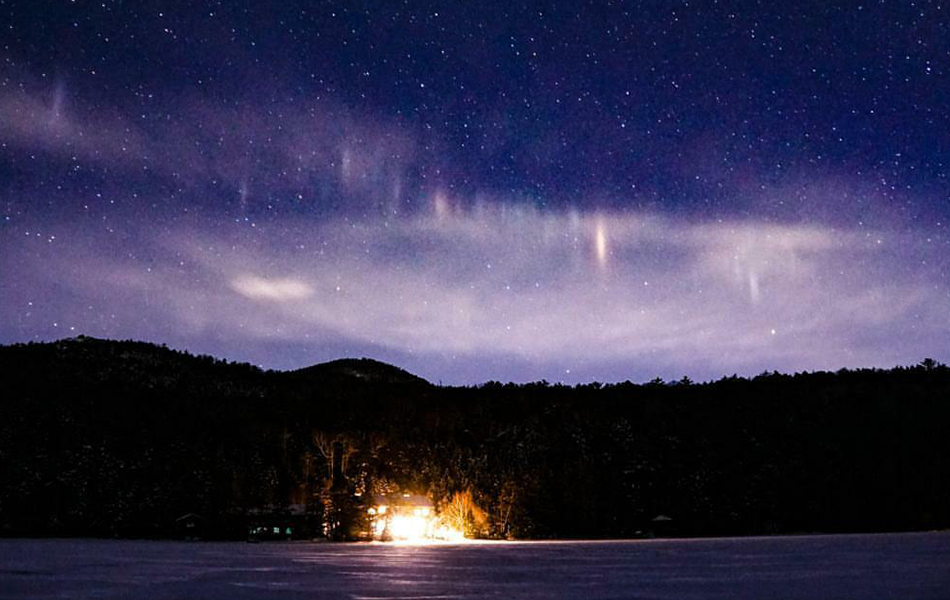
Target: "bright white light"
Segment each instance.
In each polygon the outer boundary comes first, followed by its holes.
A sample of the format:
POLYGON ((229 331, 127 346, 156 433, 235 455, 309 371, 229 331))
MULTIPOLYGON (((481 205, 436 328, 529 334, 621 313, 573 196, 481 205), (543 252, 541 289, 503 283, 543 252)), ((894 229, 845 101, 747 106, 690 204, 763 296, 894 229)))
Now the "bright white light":
POLYGON ((462 531, 443 525, 434 532, 433 538, 451 542, 462 542, 466 539, 462 531))
POLYGON ((429 537, 429 525, 430 521, 424 517, 404 515, 394 515, 390 522, 390 532, 394 540, 415 541, 420 541, 429 537))
POLYGON ((381 516, 383 512, 382 507, 377 507, 375 518, 372 524, 372 529, 375 539, 386 539, 401 543, 420 544, 444 542, 459 543, 466 540, 463 532, 446 525, 438 517, 433 515, 431 507, 416 507, 410 512, 396 512, 390 511, 388 518, 381 516))

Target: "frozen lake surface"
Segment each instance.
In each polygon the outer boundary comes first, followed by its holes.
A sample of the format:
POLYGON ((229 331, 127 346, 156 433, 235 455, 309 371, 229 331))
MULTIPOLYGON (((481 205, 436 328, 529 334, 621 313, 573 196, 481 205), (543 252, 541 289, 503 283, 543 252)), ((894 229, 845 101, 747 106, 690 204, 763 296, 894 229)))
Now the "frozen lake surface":
POLYGON ((226 543, 72 540, 0 540, 0 598, 248 599, 253 598, 349 599, 592 598, 875 599, 950 598, 950 533, 903 534, 609 542, 542 542, 415 546, 372 544, 280 543, 226 543))

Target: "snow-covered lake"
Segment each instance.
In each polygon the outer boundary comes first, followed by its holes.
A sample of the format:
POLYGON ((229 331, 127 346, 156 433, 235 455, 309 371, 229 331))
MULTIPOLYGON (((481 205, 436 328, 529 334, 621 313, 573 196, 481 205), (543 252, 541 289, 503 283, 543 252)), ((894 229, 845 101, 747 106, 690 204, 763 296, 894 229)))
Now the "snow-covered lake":
POLYGON ((0 540, 0 598, 242 599, 247 598, 355 599, 568 598, 627 598, 676 599, 703 598, 758 599, 800 598, 883 599, 950 599, 950 533, 904 534, 610 542, 478 543, 462 545, 407 546, 376 544, 276 543, 228 543, 68 540, 0 540))

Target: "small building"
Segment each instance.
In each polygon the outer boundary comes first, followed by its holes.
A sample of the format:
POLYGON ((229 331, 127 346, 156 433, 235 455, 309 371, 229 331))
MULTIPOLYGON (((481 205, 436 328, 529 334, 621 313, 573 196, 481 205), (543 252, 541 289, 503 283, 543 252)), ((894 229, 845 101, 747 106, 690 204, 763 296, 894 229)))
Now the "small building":
POLYGON ((305 506, 298 504, 293 504, 283 508, 269 507, 248 510, 247 515, 247 532, 249 541, 284 540, 290 540, 300 536, 301 530, 306 519, 305 506))
POLYGON ((649 533, 651 537, 667 537, 675 535, 675 524, 672 518, 663 514, 659 514, 650 521, 649 533))
POLYGON ((204 526, 204 519, 199 515, 195 513, 188 513, 179 517, 175 521, 176 531, 180 538, 193 540, 202 538, 204 526))

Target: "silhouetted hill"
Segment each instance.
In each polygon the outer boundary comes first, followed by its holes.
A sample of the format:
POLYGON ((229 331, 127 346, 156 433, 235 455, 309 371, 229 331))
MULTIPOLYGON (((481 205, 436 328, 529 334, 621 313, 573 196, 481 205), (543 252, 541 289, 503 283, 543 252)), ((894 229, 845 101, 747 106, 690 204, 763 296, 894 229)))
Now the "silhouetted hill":
POLYGON ((318 380, 334 379, 339 380, 353 379, 376 384, 419 385, 429 385, 427 381, 400 368, 376 360, 365 358, 358 359, 346 358, 319 364, 293 371, 289 374, 301 380, 313 379, 318 380))
POLYGON ((145 343, 81 338, 0 347, 0 533, 11 535, 171 536, 181 515, 198 513, 209 536, 243 537, 251 524, 292 518, 298 534, 348 538, 360 532, 365 497, 407 489, 428 494, 438 504, 467 491, 488 517, 471 532, 490 537, 623 537, 655 531, 696 535, 945 528, 950 525, 950 369, 930 360, 913 367, 724 378, 714 382, 566 385, 489 383, 478 387, 438 388, 398 368, 367 359, 345 359, 290 372, 269 371, 145 343), (672 521, 653 521, 661 513, 672 521))

